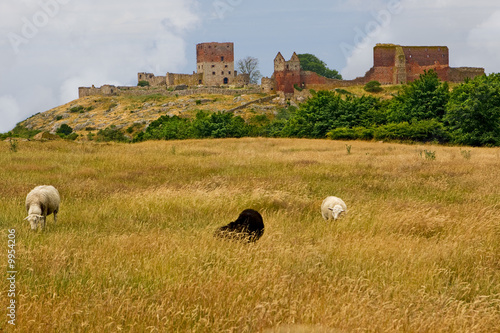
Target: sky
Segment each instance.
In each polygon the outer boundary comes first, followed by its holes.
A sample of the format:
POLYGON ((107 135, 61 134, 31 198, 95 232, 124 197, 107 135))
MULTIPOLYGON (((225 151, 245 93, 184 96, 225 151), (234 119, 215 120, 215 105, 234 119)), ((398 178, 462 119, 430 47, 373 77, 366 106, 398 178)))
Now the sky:
POLYGON ((338 0, 195 0, 85 0, 1 0, 0 5, 0 134, 9 131, 19 122, 35 114, 69 102, 78 98, 78 86, 125 85, 137 85, 137 72, 151 72, 159 76, 168 72, 189 74, 196 70, 196 44, 206 42, 234 42, 236 60, 249 56, 259 59, 259 69, 264 76, 272 76, 274 56, 280 51, 287 60, 294 53, 312 53, 325 62, 329 68, 336 69, 348 80, 363 75, 373 66, 373 47, 378 43, 390 43, 414 46, 449 46, 451 67, 484 67, 487 73, 500 72, 500 2, 496 0, 338 0))

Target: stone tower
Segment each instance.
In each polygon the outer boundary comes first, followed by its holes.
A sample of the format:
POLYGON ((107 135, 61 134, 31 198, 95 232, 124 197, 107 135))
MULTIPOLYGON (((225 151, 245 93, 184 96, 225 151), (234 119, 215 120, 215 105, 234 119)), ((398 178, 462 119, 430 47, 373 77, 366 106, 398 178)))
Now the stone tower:
POLYGON ((280 91, 285 93, 285 95, 294 93, 295 86, 302 86, 301 77, 301 70, 299 56, 294 52, 290 60, 286 61, 280 52, 279 52, 275 58, 274 63, 274 77, 276 84, 276 90, 280 91))
POLYGON ((210 86, 216 86, 232 84, 235 79, 236 75, 234 68, 234 43, 219 43, 213 42, 211 43, 203 43, 197 44, 197 73, 203 75, 203 81, 198 83, 210 86))

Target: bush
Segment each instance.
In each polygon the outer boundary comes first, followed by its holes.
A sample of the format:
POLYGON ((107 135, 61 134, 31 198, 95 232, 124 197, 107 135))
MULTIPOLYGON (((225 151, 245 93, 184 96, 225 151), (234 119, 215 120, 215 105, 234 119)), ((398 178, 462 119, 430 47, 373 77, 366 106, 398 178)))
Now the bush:
POLYGON ((148 81, 142 80, 138 82, 137 86, 142 87, 149 87, 150 85, 150 83, 148 81))
POLYGON ((66 124, 62 124, 56 131, 56 134, 60 136, 61 137, 65 137, 72 133, 73 131, 73 130, 70 126, 66 124))
POLYGON ((368 92, 377 93, 383 91, 383 89, 381 86, 380 82, 376 81, 371 81, 367 83, 366 83, 364 87, 364 90, 368 92))
POLYGON ((446 130, 443 124, 438 121, 433 119, 434 120, 424 120, 412 123, 405 122, 399 123, 392 123, 374 128, 373 137, 378 140, 396 140, 407 141, 430 142, 434 142, 445 143, 450 141, 450 135, 446 130))
POLYGON ((69 110, 70 113, 83 113, 87 111, 90 111, 94 109, 94 106, 84 107, 80 105, 76 105, 78 106, 71 107, 69 110))
POLYGON ((180 139, 186 139, 194 137, 192 128, 191 123, 188 119, 181 118, 177 116, 169 117, 171 116, 162 116, 151 123, 146 130, 143 135, 137 135, 133 141, 139 141, 151 139, 161 139, 165 140, 180 139))
POLYGON ((103 130, 99 130, 97 134, 97 141, 103 141, 107 142, 111 141, 124 142, 128 142, 130 141, 121 130, 117 129, 115 125, 111 125, 103 130))

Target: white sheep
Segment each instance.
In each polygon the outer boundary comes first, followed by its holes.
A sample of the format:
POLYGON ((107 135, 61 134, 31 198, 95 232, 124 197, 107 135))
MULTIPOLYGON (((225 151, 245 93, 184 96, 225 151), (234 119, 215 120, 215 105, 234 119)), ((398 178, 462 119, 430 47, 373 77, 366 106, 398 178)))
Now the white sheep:
POLYGON ((321 208, 321 212, 323 217, 326 221, 333 218, 335 221, 339 218, 342 213, 346 213, 347 209, 346 205, 343 200, 337 197, 333 196, 328 196, 322 203, 321 208))
POLYGON ((60 200, 60 195, 56 188, 50 185, 42 185, 36 187, 27 194, 26 201, 26 209, 28 216, 24 219, 29 221, 32 230, 36 230, 39 223, 41 224, 41 230, 45 228, 46 217, 53 213, 54 215, 54 223, 57 223, 57 214, 59 210, 60 200))

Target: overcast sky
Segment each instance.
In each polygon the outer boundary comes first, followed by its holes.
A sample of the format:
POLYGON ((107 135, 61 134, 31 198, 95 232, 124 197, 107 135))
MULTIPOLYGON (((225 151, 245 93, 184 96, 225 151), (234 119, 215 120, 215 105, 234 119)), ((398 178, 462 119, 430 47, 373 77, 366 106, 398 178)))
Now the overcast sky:
POLYGON ((104 84, 137 85, 137 72, 152 72, 157 75, 168 73, 191 73, 196 70, 195 44, 203 42, 235 42, 235 59, 251 56, 259 58, 261 71, 264 76, 272 76, 273 60, 278 51, 288 60, 293 52, 314 54, 327 63, 330 68, 338 69, 346 80, 362 76, 373 64, 372 48, 378 43, 392 43, 404 45, 446 45, 450 49, 450 66, 484 67, 487 73, 500 72, 500 2, 495 0, 274 0, 105 0, 0 0, 0 133, 10 130, 19 122, 34 114, 71 101, 78 97, 78 87, 104 84))

